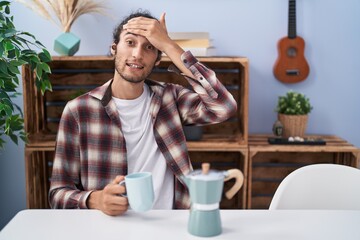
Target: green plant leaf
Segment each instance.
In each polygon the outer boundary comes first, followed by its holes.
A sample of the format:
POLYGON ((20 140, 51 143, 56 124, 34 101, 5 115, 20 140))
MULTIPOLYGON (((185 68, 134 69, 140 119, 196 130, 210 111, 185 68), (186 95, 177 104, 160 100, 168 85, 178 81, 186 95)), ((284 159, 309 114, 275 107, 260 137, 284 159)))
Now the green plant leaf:
MULTIPOLYGON (((21 34, 29 36, 35 40, 35 42, 38 42, 33 34, 32 34, 28 32, 21 32, 21 34)), ((40 44, 42 45, 41 42, 40 44)))
POLYGON ((8 1, 1 1, 0 3, 0 7, 6 6, 10 4, 10 2, 8 1))
MULTIPOLYGON (((18 86, 19 84, 19 80, 16 74, 12 79, 14 83, 15 82, 14 86, 15 85, 18 86)), ((15 93, 15 95, 20 94, 21 96, 21 93, 15 93)))
POLYGON ((37 55, 33 55, 29 56, 30 60, 34 63, 36 64, 40 63, 40 60, 37 55))
POLYGON ((18 139, 16 135, 14 134, 9 134, 9 136, 14 143, 17 144, 18 144, 18 139))
MULTIPOLYGON (((0 44, 0 53, 2 57, 4 53, 4 48, 2 44, 0 44)), ((0 42, 2 42, 4 38, 1 39, 0 37, 0 42)))
POLYGON ((0 71, 3 73, 8 74, 8 72, 7 63, 3 60, 1 58, 0 63, 0 71))
POLYGON ((50 62, 52 59, 50 54, 46 49, 42 49, 42 51, 43 52, 39 53, 39 58, 40 58, 42 62, 50 62))
POLYGON ((27 49, 25 49, 21 51, 21 54, 25 56, 33 56, 35 54, 33 50, 27 49))
POLYGON ((17 83, 12 81, 4 81, 4 89, 8 92, 15 92, 17 87, 17 83))
POLYGON ((17 32, 15 29, 7 29, 4 34, 5 38, 11 38, 18 33, 17 32))
POLYGON ((20 74, 20 72, 17 66, 15 66, 10 64, 9 63, 8 68, 12 73, 16 74, 20 74))
POLYGON ((20 136, 21 140, 23 140, 26 144, 28 141, 28 135, 26 133, 22 131, 21 133, 20 131, 20 136))
POLYGON ((14 39, 13 37, 13 41, 19 45, 19 47, 23 47, 23 46, 28 44, 28 41, 25 39, 18 36, 17 35, 14 39))
POLYGON ((10 100, 8 99, 2 99, 0 102, 0 113, 2 110, 5 114, 5 115, 9 117, 12 116, 13 111, 13 107, 10 100))
POLYGON ((20 116, 22 121, 24 120, 22 119, 23 117, 23 113, 20 107, 21 106, 19 106, 16 104, 14 104, 14 106, 19 114, 19 116, 20 116))
POLYGON ((21 60, 12 60, 10 61, 11 65, 18 67, 23 65, 27 63, 27 62, 20 59, 21 60))
POLYGON ((35 69, 37 77, 37 78, 41 79, 42 77, 43 70, 42 69, 41 63, 40 63, 36 65, 35 69))
POLYGON ((40 42, 36 40, 35 43, 41 46, 41 47, 45 48, 45 46, 40 42))
POLYGON ((5 13, 8 14, 10 14, 10 9, 8 5, 6 5, 5 9, 5 13))
POLYGON ((16 54, 16 50, 14 49, 12 49, 8 51, 8 58, 12 58, 11 59, 16 57, 17 55, 16 54))
POLYGON ((49 65, 43 62, 42 64, 41 62, 41 67, 43 71, 47 73, 51 73, 51 69, 50 69, 49 65))
POLYGON ((9 94, 8 96, 7 92, 0 88, 0 100, 5 99, 10 99, 9 94))

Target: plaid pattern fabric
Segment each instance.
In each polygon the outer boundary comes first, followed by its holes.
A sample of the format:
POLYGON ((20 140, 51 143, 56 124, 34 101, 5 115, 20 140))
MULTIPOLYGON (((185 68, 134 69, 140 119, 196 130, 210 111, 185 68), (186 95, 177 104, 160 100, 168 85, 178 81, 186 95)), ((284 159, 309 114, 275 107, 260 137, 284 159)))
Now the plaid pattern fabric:
MULTIPOLYGON (((58 131, 51 183, 49 194, 49 200, 52 208, 87 208, 86 201, 91 191, 102 189, 118 175, 127 175, 126 143, 122 132, 117 109, 111 95, 111 87, 112 79, 103 85, 73 100, 68 102, 63 112, 58 131)), ((156 141, 167 162, 168 167, 172 170, 176 179, 175 183, 174 208, 188 208, 190 204, 187 189, 180 177, 192 170, 182 125, 198 125, 222 122, 235 114, 237 107, 236 102, 232 96, 217 79, 214 72, 207 68, 193 57, 190 52, 185 52, 182 56, 182 60, 196 78, 185 77, 195 90, 190 90, 179 85, 158 82, 147 79, 144 83, 148 84, 153 94, 150 110, 153 122, 156 141)))

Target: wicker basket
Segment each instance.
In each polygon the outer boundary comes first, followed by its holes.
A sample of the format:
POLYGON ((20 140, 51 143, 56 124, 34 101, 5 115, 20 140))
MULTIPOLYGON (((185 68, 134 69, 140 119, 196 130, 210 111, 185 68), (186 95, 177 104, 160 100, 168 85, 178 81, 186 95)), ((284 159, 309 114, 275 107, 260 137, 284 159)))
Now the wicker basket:
POLYGON ((294 115, 278 114, 278 119, 283 125, 283 137, 287 138, 291 136, 295 137, 296 136, 302 137, 306 134, 305 133, 307 126, 308 119, 308 115, 294 115))

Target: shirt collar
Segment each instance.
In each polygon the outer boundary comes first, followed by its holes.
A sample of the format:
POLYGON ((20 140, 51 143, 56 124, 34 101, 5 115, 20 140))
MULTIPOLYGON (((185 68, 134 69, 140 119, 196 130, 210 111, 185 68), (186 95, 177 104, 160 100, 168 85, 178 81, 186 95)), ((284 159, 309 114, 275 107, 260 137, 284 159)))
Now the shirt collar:
MULTIPOLYGON (((112 98, 111 85, 113 81, 113 79, 111 79, 101 86, 90 91, 89 95, 101 101, 103 106, 106 106, 112 98)), ((165 85, 166 84, 159 82, 149 79, 145 79, 145 83, 149 86, 151 93, 154 93, 161 96, 165 85)))

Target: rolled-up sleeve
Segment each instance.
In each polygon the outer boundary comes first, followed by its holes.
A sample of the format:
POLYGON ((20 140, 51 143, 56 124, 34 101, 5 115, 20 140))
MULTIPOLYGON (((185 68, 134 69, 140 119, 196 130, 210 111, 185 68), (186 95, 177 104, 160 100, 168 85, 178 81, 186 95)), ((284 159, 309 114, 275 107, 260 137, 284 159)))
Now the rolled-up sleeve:
POLYGON ((194 92, 183 90, 179 95, 179 108, 182 114, 185 124, 199 124, 216 123, 224 121, 236 114, 237 108, 237 103, 232 95, 219 80, 213 70, 207 67, 196 59, 189 50, 180 55, 183 63, 191 72, 195 78, 190 77, 182 74, 187 80, 192 87, 196 95, 192 94, 194 92))

